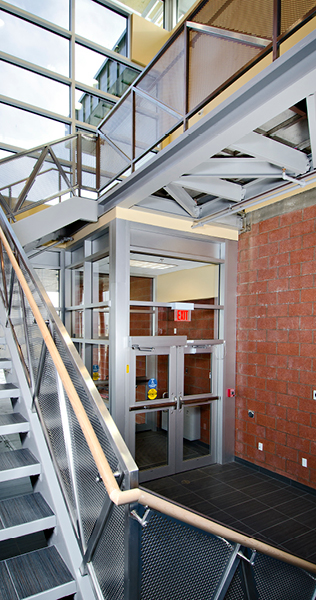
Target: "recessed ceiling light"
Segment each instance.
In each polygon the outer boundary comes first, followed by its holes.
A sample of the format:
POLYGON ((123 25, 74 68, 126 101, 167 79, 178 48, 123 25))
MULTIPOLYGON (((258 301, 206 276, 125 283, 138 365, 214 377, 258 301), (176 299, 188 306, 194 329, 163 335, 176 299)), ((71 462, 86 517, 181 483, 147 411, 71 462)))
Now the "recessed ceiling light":
POLYGON ((174 264, 169 264, 158 262, 143 261, 139 260, 132 259, 131 261, 130 259, 130 266, 133 267, 148 269, 153 269, 162 270, 172 268, 178 266, 174 264))

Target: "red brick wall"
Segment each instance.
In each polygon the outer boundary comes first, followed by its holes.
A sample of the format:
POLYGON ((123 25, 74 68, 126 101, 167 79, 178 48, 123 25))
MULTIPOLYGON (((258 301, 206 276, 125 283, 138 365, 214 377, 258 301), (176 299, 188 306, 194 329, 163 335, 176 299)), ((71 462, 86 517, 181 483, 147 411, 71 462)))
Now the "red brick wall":
POLYGON ((316 257, 315 253, 316 237, 316 206, 303 209, 270 218, 252 226, 250 231, 240 235, 238 269, 237 358, 236 403, 236 452, 237 456, 312 487, 316 487, 316 402, 312 398, 312 390, 316 388, 316 291, 315 287, 316 257), (308 468, 302 467, 302 457, 307 459, 308 468), (254 418, 249 418, 248 409, 255 412, 254 418), (263 451, 258 451, 258 442, 263 442, 263 451))

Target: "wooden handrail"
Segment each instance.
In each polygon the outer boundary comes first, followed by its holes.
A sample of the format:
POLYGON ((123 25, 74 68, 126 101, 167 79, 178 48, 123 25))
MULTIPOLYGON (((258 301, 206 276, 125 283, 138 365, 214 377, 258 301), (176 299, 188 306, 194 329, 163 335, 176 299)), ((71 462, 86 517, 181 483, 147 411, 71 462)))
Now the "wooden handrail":
POLYGON ((135 502, 169 516, 214 535, 248 547, 257 551, 311 572, 316 573, 316 565, 259 541, 239 533, 157 496, 138 488, 121 491, 114 476, 87 415, 45 322, 35 301, 21 269, 15 257, 3 231, 0 226, 0 237, 16 274, 18 280, 24 292, 44 340, 77 418, 108 494, 112 502, 118 506, 135 502))

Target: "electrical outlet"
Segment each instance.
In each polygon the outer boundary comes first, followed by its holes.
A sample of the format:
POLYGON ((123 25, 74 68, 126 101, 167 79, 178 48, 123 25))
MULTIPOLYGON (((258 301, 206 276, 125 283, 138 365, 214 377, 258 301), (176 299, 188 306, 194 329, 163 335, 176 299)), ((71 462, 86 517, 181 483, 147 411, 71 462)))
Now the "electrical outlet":
POLYGON ((307 459, 306 458, 302 458, 302 465, 303 467, 307 467, 307 459))
POLYGON ((263 451, 263 443, 259 442, 258 443, 258 449, 259 451, 263 451))

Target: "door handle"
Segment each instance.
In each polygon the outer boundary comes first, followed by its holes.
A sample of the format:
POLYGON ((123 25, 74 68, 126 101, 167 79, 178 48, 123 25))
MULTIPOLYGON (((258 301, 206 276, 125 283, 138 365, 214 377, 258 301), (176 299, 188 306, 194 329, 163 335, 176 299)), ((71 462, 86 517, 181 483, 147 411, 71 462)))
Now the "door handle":
POLYGON ((180 410, 182 409, 184 403, 183 402, 183 397, 180 395, 179 394, 178 401, 177 409, 180 410))

